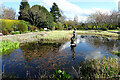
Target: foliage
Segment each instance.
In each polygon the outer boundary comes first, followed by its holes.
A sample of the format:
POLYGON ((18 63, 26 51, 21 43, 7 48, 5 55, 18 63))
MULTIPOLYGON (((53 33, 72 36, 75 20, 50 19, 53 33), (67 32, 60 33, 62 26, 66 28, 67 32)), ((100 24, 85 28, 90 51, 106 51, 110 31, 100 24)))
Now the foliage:
POLYGON ((20 23, 18 25, 18 30, 22 32, 24 32, 28 31, 28 27, 25 22, 26 21, 20 21, 20 23))
POLYGON ((2 34, 4 35, 8 35, 9 34, 8 30, 2 30, 2 34))
POLYGON ((24 19, 22 15, 24 14, 23 11, 23 10, 27 10, 31 7, 30 6, 27 0, 22 0, 21 4, 20 5, 20 9, 19 14, 20 14, 18 18, 19 20, 23 20, 24 19))
POLYGON ((85 78, 89 78, 90 76, 91 79, 102 78, 111 78, 118 77, 120 74, 120 69, 119 65, 118 60, 113 58, 108 58, 110 57, 106 58, 105 57, 102 59, 97 59, 99 60, 92 59, 84 61, 86 62, 81 62, 81 64, 80 64, 78 72, 80 72, 79 75, 81 77, 85 78))
POLYGON ((22 31, 28 31, 28 26, 31 26, 30 23, 26 22, 22 20, 14 20, 4 19, 0 19, 2 24, 1 25, 2 29, 2 33, 5 35, 6 35, 12 32, 12 31, 16 31, 20 30, 20 28, 26 29, 22 31), (24 25, 21 27, 19 26, 24 25))
POLYGON ((53 78, 57 80, 70 80, 71 77, 70 74, 66 74, 66 72, 61 70, 56 70, 56 72, 57 73, 53 74, 53 78))
POLYGON ((41 31, 44 31, 44 29, 42 28, 38 29, 41 31))
POLYGON ((10 33, 11 32, 15 30, 12 28, 8 28, 8 32, 10 33))
POLYGON ((57 22, 57 29, 62 30, 64 29, 63 25, 59 22, 57 22))
POLYGON ((114 54, 120 56, 120 52, 116 51, 115 53, 114 51, 114 54))
POLYGON ((17 26, 20 21, 18 20, 14 20, 4 19, 0 19, 1 23, 2 23, 1 28, 2 26, 2 30, 7 29, 7 31, 10 27, 11 29, 13 25, 16 25, 17 26))
POLYGON ((51 27, 52 26, 52 22, 53 20, 52 16, 46 8, 42 6, 38 5, 35 5, 33 6, 29 9, 28 10, 24 9, 22 12, 24 13, 22 14, 23 20, 30 22, 33 26, 37 26, 39 28, 44 27, 48 26, 46 27, 51 27))
POLYGON ((63 23, 67 26, 65 27, 72 28, 75 26, 75 22, 71 20, 67 21, 66 21, 63 23))
POLYGON ((59 18, 60 17, 61 17, 60 9, 59 8, 57 4, 55 3, 53 3, 52 7, 50 9, 50 13, 52 14, 54 21, 54 22, 58 22, 59 18))
POLYGON ((15 49, 19 48, 19 43, 17 42, 6 41, 2 41, 0 45, 0 52, 2 52, 2 55, 8 54, 9 53, 15 49))
POLYGON ((11 34, 20 34, 20 31, 12 31, 11 34))
POLYGON ((58 26, 54 21, 53 24, 52 30, 54 30, 58 28, 58 26))
POLYGON ((96 13, 90 14, 87 20, 88 24, 91 25, 96 26, 100 26, 98 27, 105 30, 108 29, 116 29, 118 25, 118 20, 117 15, 118 17, 118 12, 116 11, 112 11, 108 14, 109 13, 105 13, 98 11, 96 13))

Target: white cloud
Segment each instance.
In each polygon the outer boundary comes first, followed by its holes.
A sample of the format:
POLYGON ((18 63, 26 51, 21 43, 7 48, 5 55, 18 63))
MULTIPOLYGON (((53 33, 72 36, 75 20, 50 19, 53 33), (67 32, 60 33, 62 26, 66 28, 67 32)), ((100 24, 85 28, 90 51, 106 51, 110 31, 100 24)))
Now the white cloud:
POLYGON ((68 0, 66 1, 73 2, 113 2, 117 0, 68 0))
MULTIPOLYGON (((92 13, 96 12, 96 10, 99 10, 103 12, 109 12, 109 10, 97 8, 87 9, 83 9, 76 5, 70 2, 77 2, 84 1, 82 0, 27 0, 30 2, 38 2, 39 4, 44 6, 49 10, 53 3, 54 2, 56 2, 59 7, 69 19, 73 19, 75 15, 76 16, 77 14, 79 21, 86 21, 88 15, 90 15, 92 13)), ((2 1, 5 2, 20 2, 23 0, 9 0, 11 1, 7 0, 2 1)), ((91 1, 87 0, 84 0, 85 1, 83 2, 88 2, 93 1, 91 2, 96 2, 96 0, 89 0, 91 1)), ((104 0, 105 1, 109 1, 107 2, 111 1, 118 2, 118 0, 104 0)), ((103 0, 99 0, 102 1, 103 1, 103 0)))
MULTIPOLYGON (((81 21, 86 21, 88 15, 92 14, 90 13, 95 13, 97 11, 108 12, 109 14, 109 10, 98 8, 86 9, 82 9, 78 6, 69 2, 66 0, 41 0, 43 1, 39 4, 45 6, 45 7, 49 7, 50 8, 52 6, 53 2, 57 3, 58 6, 64 13, 68 18, 73 19, 75 15, 77 15, 80 22, 81 21)), ((78 0, 74 0, 76 1, 78 0)))

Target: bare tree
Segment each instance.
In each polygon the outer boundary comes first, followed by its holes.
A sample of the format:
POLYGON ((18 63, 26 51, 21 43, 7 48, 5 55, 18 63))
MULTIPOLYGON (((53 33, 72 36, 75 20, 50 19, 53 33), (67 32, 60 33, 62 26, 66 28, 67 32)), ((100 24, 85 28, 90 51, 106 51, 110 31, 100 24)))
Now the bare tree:
POLYGON ((16 13, 12 8, 7 8, 4 6, 2 6, 1 9, 0 18, 3 19, 15 19, 16 13))
POLYGON ((118 20, 117 21, 118 12, 114 10, 110 12, 110 14, 107 13, 97 12, 93 14, 89 15, 88 20, 87 18, 88 23, 93 23, 97 25, 104 24, 117 24, 118 20))

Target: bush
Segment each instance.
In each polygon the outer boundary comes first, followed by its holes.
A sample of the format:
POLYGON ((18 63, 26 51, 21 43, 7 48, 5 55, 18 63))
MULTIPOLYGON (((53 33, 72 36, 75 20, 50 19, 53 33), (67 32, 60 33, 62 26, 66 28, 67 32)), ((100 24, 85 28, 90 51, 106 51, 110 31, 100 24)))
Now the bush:
POLYGON ((17 26, 20 21, 18 20, 13 20, 5 19, 0 19, 2 24, 2 29, 7 29, 12 28, 12 27, 15 23, 17 26))
POLYGON ((8 30, 2 30, 2 34, 4 35, 8 35, 9 34, 8 30))
POLYGON ((20 21, 20 23, 18 25, 18 30, 22 32, 24 32, 28 31, 28 27, 25 22, 24 24, 24 21, 20 21))
POLYGON ((104 27, 105 28, 100 29, 104 31, 105 31, 109 30, 108 29, 104 27))
POLYGON ((0 24, 1 26, 0 27, 5 35, 6 34, 7 36, 8 32, 10 33, 11 31, 18 31, 18 27, 19 27, 19 30, 23 31, 23 32, 28 31, 28 26, 31 26, 30 23, 22 20, 9 20, 9 19, 0 19, 1 23, 0 24), (24 29, 23 27, 25 27, 24 29), (8 30, 6 31, 6 30, 8 30), (7 31, 9 31, 7 32, 7 31), (23 25, 23 26, 22 25, 23 25), (22 26, 22 27, 21 27, 22 26), (4 31, 3 30, 4 30, 4 31))
POLYGON ((64 29, 63 25, 59 22, 57 24, 58 28, 56 29, 63 30, 64 29))
POLYGON ((20 34, 20 31, 12 31, 11 34, 20 34))
POLYGON ((15 30, 12 28, 8 28, 8 32, 10 33, 11 32, 15 30))
POLYGON ((52 30, 55 30, 55 26, 54 27, 53 25, 52 30))
POLYGON ((8 54, 15 49, 19 48, 19 43, 17 42, 5 41, 0 42, 2 43, 2 47, 0 48, 0 52, 2 52, 2 55, 8 54))
POLYGON ((44 31, 44 29, 42 28, 38 29, 41 31, 44 31))

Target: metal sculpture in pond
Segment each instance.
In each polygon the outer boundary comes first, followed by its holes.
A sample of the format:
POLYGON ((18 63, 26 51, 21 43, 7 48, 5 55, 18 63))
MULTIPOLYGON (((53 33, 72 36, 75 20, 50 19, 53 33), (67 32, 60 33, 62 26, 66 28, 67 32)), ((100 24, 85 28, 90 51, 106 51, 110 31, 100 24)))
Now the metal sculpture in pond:
POLYGON ((72 48, 74 46, 76 46, 75 40, 76 34, 76 28, 74 28, 73 35, 73 37, 71 39, 71 44, 72 48))
POLYGON ((72 39, 71 37, 71 42, 70 47, 71 45, 71 50, 73 53, 72 57, 74 61, 75 57, 75 50, 74 50, 76 46, 75 40, 76 36, 76 28, 74 28, 73 35, 72 39))

